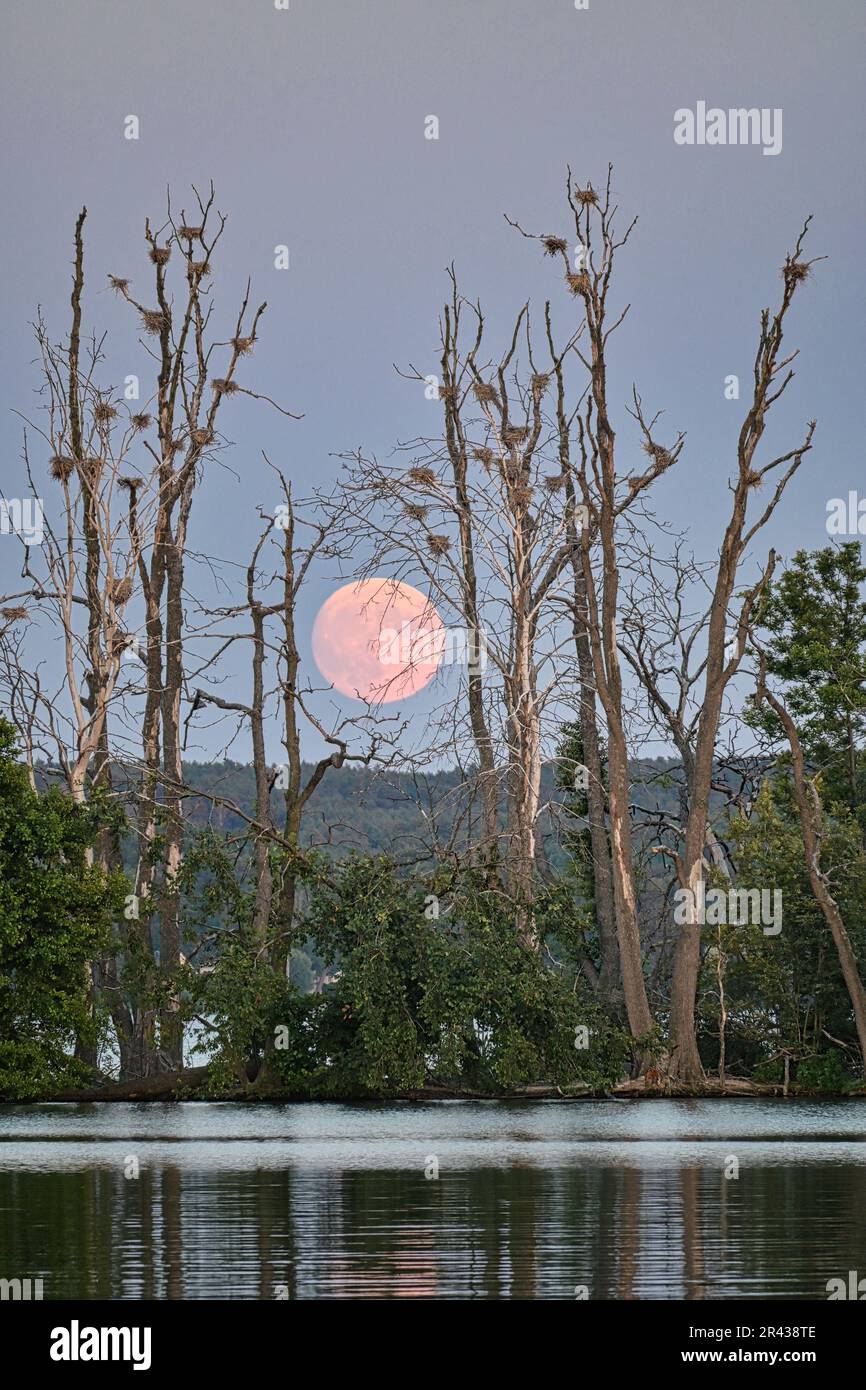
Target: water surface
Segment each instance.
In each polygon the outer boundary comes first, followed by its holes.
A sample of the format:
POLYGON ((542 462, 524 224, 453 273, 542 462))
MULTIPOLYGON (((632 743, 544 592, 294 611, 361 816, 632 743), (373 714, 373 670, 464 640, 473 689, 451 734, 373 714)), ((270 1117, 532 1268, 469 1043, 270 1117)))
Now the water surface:
POLYGON ((374 1105, 109 1104, 0 1106, 0 1278, 42 1278, 45 1298, 232 1298, 430 1297, 631 1299, 826 1298, 826 1280, 866 1269, 866 1113, 863 1101, 743 1101, 460 1102, 374 1105))

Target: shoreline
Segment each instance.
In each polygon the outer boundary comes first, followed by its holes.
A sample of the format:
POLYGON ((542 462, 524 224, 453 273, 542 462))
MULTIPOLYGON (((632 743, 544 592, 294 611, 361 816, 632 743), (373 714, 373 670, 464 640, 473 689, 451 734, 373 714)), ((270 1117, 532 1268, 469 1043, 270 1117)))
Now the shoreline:
POLYGON ((454 1086, 431 1084, 422 1088, 386 1095, 314 1095, 304 1092, 264 1090, 258 1092, 253 1085, 208 1095, 207 1067, 185 1069, 184 1073, 166 1073, 131 1082, 107 1082, 99 1086, 58 1091, 24 1100, 0 1099, 0 1105, 169 1102, 173 1103, 326 1104, 375 1105, 405 1103, 451 1102, 457 1100, 506 1102, 616 1100, 776 1099, 790 1101, 866 1099, 866 1086, 852 1091, 828 1092, 795 1092, 779 1083, 759 1083, 740 1078, 729 1078, 723 1087, 717 1078, 708 1078, 702 1089, 647 1085, 643 1078, 624 1080, 607 1092, 584 1087, 559 1087, 541 1082, 508 1091, 489 1092, 454 1086))

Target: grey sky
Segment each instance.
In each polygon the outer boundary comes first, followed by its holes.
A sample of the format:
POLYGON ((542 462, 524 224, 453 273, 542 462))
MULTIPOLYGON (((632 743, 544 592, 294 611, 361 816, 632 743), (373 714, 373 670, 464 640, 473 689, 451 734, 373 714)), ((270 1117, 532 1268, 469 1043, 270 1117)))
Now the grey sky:
MULTIPOLYGON (((337 471, 330 455, 358 444, 385 455, 398 440, 433 431, 432 404, 393 371, 393 362, 435 370, 436 318, 452 258, 466 294, 482 298, 495 333, 527 296, 564 303, 560 282, 536 250, 504 224, 506 210, 534 230, 570 233, 562 191, 567 161, 582 181, 602 182, 610 159, 623 218, 641 218, 620 264, 618 298, 633 305, 612 357, 611 394, 624 403, 635 380, 648 406, 689 435, 683 459, 654 495, 657 511, 691 530, 698 551, 713 551, 743 406, 722 396, 725 374, 750 375, 759 309, 780 291, 779 267, 807 212, 815 212, 809 252, 827 255, 796 304, 788 333, 802 351, 795 380, 769 441, 795 444, 806 419, 819 419, 815 448, 766 536, 782 553, 826 543, 826 499, 865 485, 862 441, 864 180, 862 155, 863 0, 591 0, 586 12, 563 0, 293 0, 285 13, 268 0, 5 0, 4 13, 2 260, 5 304, 2 362, 3 487, 14 496, 21 427, 11 411, 32 409, 36 375, 27 324, 39 302, 58 332, 67 324, 71 230, 80 205, 87 203, 87 321, 109 328, 113 379, 145 368, 127 313, 104 287, 107 270, 144 282, 143 217, 160 218, 167 183, 179 204, 211 177, 229 221, 215 276, 218 305, 229 316, 248 273, 269 307, 250 373, 251 384, 306 416, 294 425, 245 399, 229 402, 222 425, 238 448, 200 491, 195 535, 217 553, 245 559, 256 532, 255 502, 275 503, 258 455, 264 445, 304 487, 337 471), (784 149, 773 159, 753 147, 678 147, 673 141, 674 111, 703 100, 710 106, 783 108, 784 149), (123 118, 134 112, 142 125, 138 142, 123 139, 123 118), (290 271, 272 268, 276 243, 291 247, 290 271), (424 140, 424 117, 439 116, 440 140, 424 140)), ((620 415, 622 462, 638 443, 620 415)), ((4 542, 0 574, 8 576, 12 551, 4 542)))

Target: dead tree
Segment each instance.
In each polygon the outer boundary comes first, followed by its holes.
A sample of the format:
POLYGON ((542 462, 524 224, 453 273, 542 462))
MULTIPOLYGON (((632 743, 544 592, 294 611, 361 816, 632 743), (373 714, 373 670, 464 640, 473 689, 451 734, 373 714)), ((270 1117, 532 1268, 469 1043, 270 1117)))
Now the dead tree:
MULTIPOLYGON (((128 614, 134 601, 137 572, 150 532, 150 517, 135 518, 137 490, 145 481, 126 474, 144 422, 99 384, 104 359, 102 339, 82 337, 85 208, 75 224, 70 330, 62 342, 53 341, 41 316, 35 325, 43 382, 43 414, 24 431, 24 466, 33 493, 43 492, 34 473, 34 435, 45 450, 51 490, 41 543, 25 547, 18 619, 55 628, 60 642, 60 668, 52 682, 27 660, 23 646, 2 661, 10 710, 24 736, 34 786, 34 759, 39 755, 60 774, 73 800, 80 804, 96 793, 113 795, 109 713, 114 709, 122 720, 128 695, 122 663, 129 650, 128 614)), ((92 1001, 103 995, 117 1033, 122 1069, 130 1066, 135 1012, 120 982, 120 961, 137 927, 118 923, 112 951, 90 967, 92 1001)), ((101 831, 92 858, 106 871, 123 867, 117 833, 101 831)), ((91 1048, 83 1058, 95 1068, 97 1057, 91 1048)))
POLYGON ((176 978, 183 954, 178 885, 184 838, 181 706, 184 683, 184 589, 186 549, 194 494, 202 472, 219 447, 216 423, 225 399, 241 394, 264 399, 237 380, 238 367, 255 346, 265 303, 250 311, 248 282, 228 343, 208 338, 213 309, 207 287, 214 255, 225 226, 225 216, 214 213, 213 187, 204 201, 196 192, 195 222, 176 220, 169 202, 166 222, 155 232, 146 221, 145 239, 153 269, 155 308, 138 301, 127 278, 109 277, 114 288, 138 314, 143 332, 154 342, 150 350, 156 369, 154 440, 144 439, 155 466, 156 489, 153 540, 148 556, 142 552, 139 570, 145 605, 144 635, 146 688, 142 733, 142 778, 139 819, 138 895, 157 916, 165 1000, 159 1018, 159 1063, 170 1071, 182 1068, 183 1029, 176 978), (182 281, 177 308, 168 284, 171 257, 180 263, 182 281), (220 350, 227 357, 221 374, 214 377, 214 354, 220 350))
MULTIPOLYGON (((459 295, 452 269, 451 294, 440 325, 442 378, 434 386, 444 417, 443 433, 412 441, 401 447, 412 454, 411 466, 385 465, 358 452, 347 459, 346 473, 335 503, 350 530, 363 535, 369 553, 363 572, 420 585, 445 622, 460 624, 466 653, 458 698, 436 714, 425 754, 437 749, 462 763, 468 745, 476 760, 466 793, 481 795, 481 820, 471 848, 475 862, 486 866, 490 885, 505 884, 524 944, 533 950, 539 946, 533 916, 544 749, 557 709, 568 708, 574 690, 562 652, 570 639, 561 621, 573 547, 572 522, 558 490, 558 453, 544 401, 552 376, 535 357, 527 305, 520 309, 504 353, 492 362, 481 357, 485 323, 481 309, 459 295), (473 324, 461 343, 461 329, 467 316, 473 324)), ((413 368, 409 378, 430 385, 430 379, 413 368)))
POLYGON ((699 1084, 704 1076, 696 1038, 695 1009, 700 960, 700 930, 694 917, 704 881, 704 859, 718 730, 726 688, 739 668, 745 649, 750 622, 772 571, 773 560, 740 599, 737 612, 730 613, 740 567, 752 541, 773 514, 787 485, 811 447, 816 422, 809 422, 801 445, 756 468, 755 455, 763 435, 768 413, 793 379, 792 363, 798 352, 781 355, 785 321, 797 288, 807 279, 813 261, 803 260, 803 245, 811 218, 806 221, 792 253, 787 256, 782 269, 783 293, 775 315, 764 309, 754 367, 753 395, 737 443, 737 470, 732 486, 731 510, 722 541, 707 619, 703 690, 695 737, 688 817, 678 871, 681 887, 689 890, 687 915, 675 948, 670 1017, 670 1075, 688 1085, 699 1084), (770 497, 752 521, 750 503, 766 478, 776 470, 782 470, 770 497))
MULTIPOLYGON (((216 651, 201 670, 186 723, 188 731, 198 711, 211 708, 239 718, 234 737, 244 729, 250 738, 255 789, 255 816, 245 818, 252 847, 253 881, 251 936, 256 959, 286 979, 298 929, 298 884, 304 861, 301 832, 305 809, 326 775, 351 761, 368 767, 380 758, 387 739, 369 715, 340 718, 329 728, 312 709, 313 687, 302 682, 295 620, 302 589, 314 561, 331 549, 329 521, 297 514, 289 480, 281 470, 274 468, 283 499, 272 514, 263 513, 264 525, 247 567, 245 602, 215 613, 217 620, 249 620, 249 629, 209 632, 216 651), (252 645, 251 688, 248 701, 226 698, 208 683, 223 681, 221 662, 228 649, 236 643, 252 645), (302 726, 334 750, 307 767, 302 760, 302 726), (273 763, 267 756, 268 738, 279 729, 285 761, 273 763), (349 743, 362 733, 367 745, 363 752, 353 750, 349 743), (273 792, 281 793, 282 814, 278 816, 273 803, 273 792), (278 556, 273 568, 265 563, 271 548, 278 556), (311 533, 305 540, 298 535, 301 526, 311 533)), ((257 1080, 260 1086, 267 1078, 267 1064, 273 1047, 270 1042, 257 1080)), ((199 794, 186 786, 186 795, 199 794)))
POLYGON ((646 443, 650 462, 646 469, 623 478, 617 476, 614 431, 609 412, 607 380, 607 343, 622 322, 629 306, 609 322, 608 298, 616 252, 626 244, 637 219, 617 238, 610 169, 603 197, 590 185, 580 189, 568 174, 566 191, 577 241, 575 266, 570 262, 567 240, 559 236, 530 234, 508 219, 525 237, 541 242, 544 252, 562 263, 568 290, 579 303, 589 345, 574 347, 588 374, 589 386, 586 407, 577 420, 580 461, 577 472, 580 499, 587 508, 589 523, 583 534, 581 550, 586 602, 574 608, 585 624, 592 659, 595 687, 606 719, 608 743, 610 842, 616 920, 625 1007, 630 1029, 635 1039, 647 1039, 653 1025, 645 987, 634 878, 632 836, 630 819, 628 747, 624 723, 623 690, 617 631, 619 583, 618 523, 621 517, 649 487, 675 463, 683 446, 682 436, 668 449, 657 443, 648 428, 646 443), (593 567, 592 544, 597 540, 600 550, 600 576, 593 567))

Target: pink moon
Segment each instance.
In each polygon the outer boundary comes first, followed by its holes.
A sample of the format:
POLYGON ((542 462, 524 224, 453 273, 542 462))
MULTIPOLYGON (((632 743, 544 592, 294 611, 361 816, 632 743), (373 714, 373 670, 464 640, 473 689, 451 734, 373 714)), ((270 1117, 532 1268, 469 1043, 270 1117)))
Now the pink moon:
POLYGON ((414 696, 433 679, 443 653, 444 626, 434 606, 422 593, 406 583, 385 578, 375 578, 344 585, 326 600, 316 616, 312 634, 313 657, 322 676, 342 694, 374 703, 388 703, 414 696))

